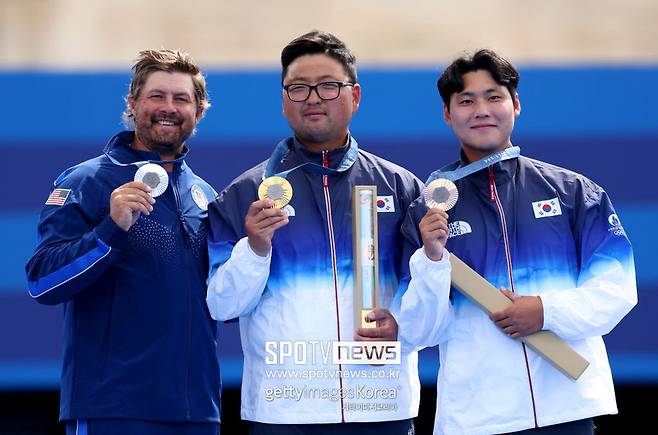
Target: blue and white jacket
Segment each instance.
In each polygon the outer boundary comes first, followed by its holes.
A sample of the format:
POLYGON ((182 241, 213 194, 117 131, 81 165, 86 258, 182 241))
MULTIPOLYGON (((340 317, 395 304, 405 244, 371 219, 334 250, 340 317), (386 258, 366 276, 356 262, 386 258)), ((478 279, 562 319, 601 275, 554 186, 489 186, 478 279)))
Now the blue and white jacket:
POLYGON ((219 422, 220 390, 219 369, 216 357, 216 322, 210 317, 205 302, 207 270, 207 199, 217 196, 211 186, 195 175, 180 156, 171 173, 167 190, 156 199, 153 212, 148 216, 142 215, 127 233, 119 228, 110 217, 110 195, 113 190, 133 179, 137 167, 129 163, 161 159, 157 153, 142 152, 131 148, 134 132, 121 132, 109 141, 102 155, 66 170, 55 182, 53 187, 66 197, 62 205, 46 205, 40 215, 38 247, 26 267, 29 292, 41 304, 64 304, 64 343, 60 419, 116 418, 184 422, 219 422))
MULTIPOLYGON (((244 220, 250 204, 258 199, 257 192, 266 164, 262 163, 237 178, 209 208, 210 233, 209 248, 212 274, 209 283, 207 301, 213 318, 223 320, 239 317, 244 362, 241 413, 243 419, 268 423, 289 424, 363 422, 407 419, 417 415, 420 389, 417 371, 417 353, 403 350, 400 365, 332 365, 331 343, 354 340, 355 331, 354 316, 352 220, 352 187, 356 185, 376 185, 378 197, 379 286, 381 291, 381 306, 395 310, 408 280, 408 259, 417 246, 409 246, 399 231, 408 206, 420 193, 422 184, 410 172, 360 149, 353 165, 345 171, 329 176, 299 169, 286 177, 293 187, 293 196, 288 208, 289 224, 275 231, 270 257, 263 258, 252 252, 247 241, 244 220)), ((320 153, 311 152, 293 138, 287 140, 289 151, 276 170, 283 171, 307 162, 336 168, 346 152, 357 144, 352 137, 344 148, 320 153)))
MULTIPOLYGON (((611 373, 602 336, 610 332, 637 302, 636 285, 632 249, 607 195, 601 188, 583 176, 549 164, 522 157, 500 162, 457 181, 459 200, 449 214, 449 236, 444 257, 440 262, 429 261, 421 248, 413 255, 410 264, 412 278, 398 318, 400 337, 419 346, 439 345, 440 359, 435 434, 488 434, 517 431, 617 412, 611 373), (578 381, 573 381, 520 341, 511 339, 495 326, 486 313, 457 291, 451 291, 442 277, 450 273, 448 257, 455 254, 495 286, 508 288, 520 295, 540 295, 544 311, 544 329, 553 331, 591 363, 578 381)), ((426 212, 426 206, 418 199, 410 208, 403 230, 408 237, 419 240, 417 224, 426 212)), ((443 169, 449 171, 466 164, 463 159, 443 169)))

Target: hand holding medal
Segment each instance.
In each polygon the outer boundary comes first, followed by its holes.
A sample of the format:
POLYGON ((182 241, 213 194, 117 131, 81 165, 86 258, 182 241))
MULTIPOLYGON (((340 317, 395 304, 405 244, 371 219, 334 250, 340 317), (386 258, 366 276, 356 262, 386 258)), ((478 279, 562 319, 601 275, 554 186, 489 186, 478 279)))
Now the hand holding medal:
POLYGON ((114 222, 123 230, 127 231, 132 227, 142 214, 149 215, 153 210, 154 198, 164 193, 168 186, 168 175, 162 166, 152 163, 146 163, 139 167, 134 176, 134 181, 125 184, 114 190, 111 195, 110 202, 110 215, 114 222))
POLYGON ((150 186, 140 181, 132 181, 122 185, 113 191, 110 197, 110 216, 117 226, 126 232, 132 227, 142 214, 149 215, 153 210, 153 206, 155 203, 150 186))
POLYGON ((443 252, 448 236, 448 216, 446 211, 451 209, 456 204, 458 197, 458 189, 452 181, 445 179, 436 179, 430 183, 425 189, 423 193, 424 200, 429 210, 420 222, 419 227, 423 243, 426 256, 434 261, 438 261, 442 258, 443 252))
POLYGON ((292 198, 293 192, 291 184, 284 178, 279 176, 271 176, 262 181, 258 189, 258 197, 262 200, 267 198, 274 201, 274 208, 282 209, 289 203, 292 198))
POLYGON ((289 202, 292 197, 292 188, 289 182, 284 178, 276 176, 272 176, 265 179, 260 185, 258 189, 259 200, 252 203, 247 213, 245 220, 245 227, 248 239, 249 246, 254 253, 262 257, 267 257, 271 251, 272 243, 272 239, 276 230, 288 224, 288 215, 283 209, 289 202))

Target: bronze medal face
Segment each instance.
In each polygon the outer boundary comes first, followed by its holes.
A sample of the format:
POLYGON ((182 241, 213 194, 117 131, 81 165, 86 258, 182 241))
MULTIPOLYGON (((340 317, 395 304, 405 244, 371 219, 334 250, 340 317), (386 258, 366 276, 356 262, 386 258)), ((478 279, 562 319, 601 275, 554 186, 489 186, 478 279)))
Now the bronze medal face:
POLYGON ((425 188, 423 194, 426 205, 430 208, 438 208, 442 210, 447 211, 454 207, 459 197, 457 186, 451 181, 446 179, 436 179, 427 186, 425 188))
POLYGON ((293 195, 292 185, 284 178, 277 176, 271 176, 262 181, 258 189, 258 196, 261 200, 267 198, 273 200, 275 208, 284 208, 289 203, 293 195))

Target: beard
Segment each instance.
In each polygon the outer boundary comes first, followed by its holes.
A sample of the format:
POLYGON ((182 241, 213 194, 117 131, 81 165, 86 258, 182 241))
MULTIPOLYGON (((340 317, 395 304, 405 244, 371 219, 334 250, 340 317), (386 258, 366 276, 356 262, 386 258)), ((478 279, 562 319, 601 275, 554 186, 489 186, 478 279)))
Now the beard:
POLYGON ((182 149, 184 142, 194 133, 194 129, 185 125, 182 119, 178 118, 168 118, 164 119, 161 117, 157 118, 153 117, 147 122, 135 122, 135 134, 141 143, 150 151, 162 154, 178 154, 182 149), (158 122, 163 120, 175 123, 170 127, 163 127, 158 122))

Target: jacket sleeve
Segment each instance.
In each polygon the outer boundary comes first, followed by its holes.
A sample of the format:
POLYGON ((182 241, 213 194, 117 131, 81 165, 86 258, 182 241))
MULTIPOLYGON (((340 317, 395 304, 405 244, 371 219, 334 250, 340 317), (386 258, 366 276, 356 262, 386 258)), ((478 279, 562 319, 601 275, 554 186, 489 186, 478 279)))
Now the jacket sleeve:
POLYGON ((580 257, 580 271, 576 288, 554 290, 540 295, 544 308, 544 329, 550 330, 566 339, 580 339, 608 334, 637 302, 637 295, 635 273, 632 249, 629 241, 606 193, 591 182, 586 182, 584 188, 585 192, 579 202, 574 233, 580 257))
POLYGON ((208 244, 210 268, 206 301, 211 315, 215 320, 228 320, 248 314, 257 306, 265 289, 269 274, 271 254, 264 258, 254 253, 249 246, 244 227, 244 220, 250 202, 241 201, 240 198, 255 198, 255 192, 238 192, 239 187, 230 186, 217 200, 210 204, 208 214, 210 230, 208 244))
POLYGON ((109 195, 103 195, 99 186, 95 185, 92 178, 79 176, 75 171, 59 177, 54 188, 69 190, 68 196, 62 205, 45 205, 41 213, 38 228, 38 244, 33 255, 26 264, 26 272, 29 294, 39 302, 45 304, 55 304, 71 300, 80 292, 93 286, 113 263, 127 244, 127 233, 118 227, 108 214, 104 217, 100 217, 109 207, 109 195))
POLYGON ((423 248, 419 248, 412 257, 410 262, 411 278, 407 291, 403 297, 398 320, 400 338, 410 345, 421 348, 434 346, 447 340, 448 338, 447 332, 454 316, 454 311, 450 297, 450 276, 451 270, 448 251, 444 250, 442 260, 434 262, 425 255, 423 248))
POLYGON ((444 249, 444 254, 441 260, 436 262, 431 260, 425 255, 417 225, 420 220, 425 209, 420 202, 416 201, 410 208, 403 225, 403 232, 406 238, 412 240, 414 244, 422 246, 413 253, 409 262, 410 278, 407 289, 402 297, 399 312, 395 314, 398 322, 398 334, 403 348, 419 349, 441 343, 447 339, 447 332, 454 316, 453 307, 450 298, 450 276, 451 270, 448 251, 444 249))

